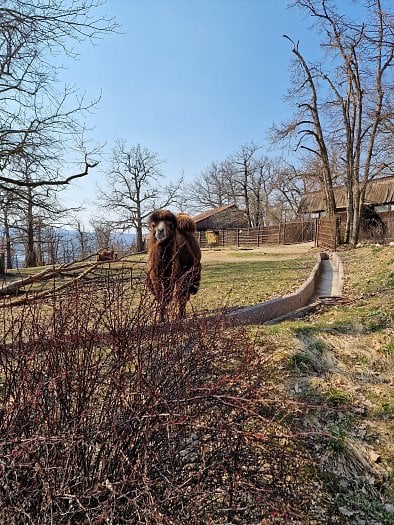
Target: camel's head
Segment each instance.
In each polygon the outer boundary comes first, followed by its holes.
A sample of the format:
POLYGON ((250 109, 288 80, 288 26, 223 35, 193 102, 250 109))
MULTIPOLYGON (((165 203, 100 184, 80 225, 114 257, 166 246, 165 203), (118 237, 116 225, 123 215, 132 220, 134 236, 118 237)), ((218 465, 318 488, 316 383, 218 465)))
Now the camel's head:
POLYGON ((157 210, 152 213, 148 219, 148 226, 150 227, 151 233, 152 238, 156 239, 157 242, 163 243, 171 239, 175 235, 177 222, 176 216, 168 210, 157 210))

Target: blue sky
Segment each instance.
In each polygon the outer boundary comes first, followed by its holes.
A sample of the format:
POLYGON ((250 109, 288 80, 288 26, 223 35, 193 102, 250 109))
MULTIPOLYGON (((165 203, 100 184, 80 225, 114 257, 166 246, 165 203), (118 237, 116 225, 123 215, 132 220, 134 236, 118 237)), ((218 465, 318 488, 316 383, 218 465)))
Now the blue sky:
MULTIPOLYGON (((311 59, 319 54, 318 37, 308 29, 311 20, 304 20, 299 12, 287 8, 288 0, 108 0, 101 12, 115 17, 121 26, 121 34, 105 36, 96 47, 86 43, 76 49, 80 54, 79 60, 66 63, 68 68, 61 76, 62 81, 73 84, 90 98, 102 95, 94 114, 87 117, 87 125, 95 127, 91 135, 94 141, 105 142, 108 153, 116 137, 124 139, 130 146, 139 143, 157 153, 165 162, 162 167, 166 178, 173 179, 184 173, 186 182, 190 182, 215 160, 221 161, 245 143, 252 141, 266 146, 268 151, 267 133, 273 122, 279 122, 291 115, 291 107, 284 100, 290 81, 291 45, 281 36, 285 33, 300 41, 301 48, 311 59)), ((93 199, 96 185, 102 186, 105 181, 105 162, 88 177, 82 179, 66 192, 67 204, 72 205, 93 199)))

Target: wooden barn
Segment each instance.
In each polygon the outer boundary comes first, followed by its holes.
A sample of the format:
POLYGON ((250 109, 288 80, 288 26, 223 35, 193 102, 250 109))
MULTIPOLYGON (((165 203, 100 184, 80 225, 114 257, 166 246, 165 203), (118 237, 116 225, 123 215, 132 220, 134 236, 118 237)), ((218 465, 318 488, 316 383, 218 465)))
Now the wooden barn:
MULTIPOLYGON (((382 219, 387 215, 394 215, 394 176, 390 176, 371 181, 368 185, 366 192, 365 205, 379 215, 382 219)), ((323 191, 316 191, 305 194, 300 201, 299 214, 309 218, 319 218, 325 216, 325 203, 323 191)), ((339 186, 334 189, 337 210, 339 216, 346 217, 346 190, 344 186, 339 186)))
POLYGON ((248 228, 248 223, 246 214, 237 208, 238 207, 234 204, 227 205, 211 209, 203 212, 193 217, 198 232, 213 231, 241 228, 248 228))
MULTIPOLYGON (((367 186, 365 202, 361 227, 361 232, 360 239, 365 240, 371 240, 384 243, 394 240, 394 176, 390 176, 371 181, 367 186)), ((299 209, 299 214, 308 219, 318 219, 326 215, 324 196, 322 190, 305 194, 301 201, 299 209)), ((340 231, 344 231, 346 220, 346 190, 344 186, 339 186, 334 190, 338 216, 340 223, 340 231)))

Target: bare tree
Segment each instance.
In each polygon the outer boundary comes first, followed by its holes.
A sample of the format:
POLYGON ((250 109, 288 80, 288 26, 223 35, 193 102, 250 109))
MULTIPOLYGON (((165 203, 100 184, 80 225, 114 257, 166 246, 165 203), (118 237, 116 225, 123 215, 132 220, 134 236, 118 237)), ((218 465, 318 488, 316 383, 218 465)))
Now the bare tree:
POLYGON ((12 238, 11 233, 14 203, 14 197, 12 192, 7 190, 0 190, 0 206, 2 210, 2 215, 0 218, 0 224, 2 224, 3 230, 3 237, 1 242, 2 246, 1 250, 5 259, 4 270, 5 272, 5 268, 9 269, 13 269, 12 246, 12 238))
POLYGON ((129 147, 124 140, 117 140, 112 152, 112 156, 106 189, 100 189, 98 195, 98 203, 99 209, 104 210, 113 215, 112 224, 114 228, 124 231, 134 228, 136 232, 136 251, 142 251, 144 247, 143 236, 143 230, 147 216, 155 209, 166 207, 174 203, 183 180, 181 177, 176 183, 164 184, 164 176, 161 170, 162 161, 157 154, 139 144, 129 147))
MULTIPOLYGON (((26 181, 17 177, 9 170, 5 172, 12 159, 22 157, 34 151, 39 158, 46 158, 49 145, 52 153, 57 145, 57 154, 66 150, 71 151, 70 141, 82 135, 83 127, 78 123, 78 118, 93 107, 94 102, 85 102, 83 96, 79 95, 74 87, 67 86, 61 91, 57 91, 58 69, 51 58, 61 53, 71 56, 77 56, 72 44, 88 39, 93 41, 100 35, 115 30, 116 26, 113 20, 94 16, 94 10, 102 4, 101 0, 34 0, 3 0, 0 9, 0 184, 2 188, 29 187, 67 184, 76 178, 87 176, 89 168, 97 164, 86 157, 81 159, 82 169, 75 173, 65 175, 57 170, 47 171, 43 179, 26 181)), ((58 154, 58 166, 63 163, 58 154)))
POLYGON ((95 218, 90 221, 90 224, 93 229, 95 235, 96 241, 96 249, 104 248, 108 248, 111 244, 111 234, 113 230, 112 226, 110 221, 102 220, 95 218))
POLYGON ((393 121, 393 77, 392 68, 394 56, 393 13, 383 8, 384 1, 372 0, 365 5, 365 20, 355 21, 337 12, 335 4, 328 0, 297 0, 293 3, 311 17, 321 31, 322 44, 328 55, 323 65, 309 63, 301 52, 298 44, 286 36, 291 42, 296 59, 294 70, 298 69, 299 76, 295 80, 293 96, 298 102, 299 112, 291 122, 276 129, 277 137, 295 137, 297 147, 301 147, 317 156, 321 164, 321 179, 326 199, 327 210, 330 215, 335 215, 335 201, 332 185, 336 175, 333 171, 335 152, 343 152, 335 162, 341 171, 347 193, 347 221, 345 241, 354 244, 358 241, 362 212, 368 183, 373 179, 391 171, 393 166, 393 149, 387 138, 393 121))
POLYGON ((330 163, 328 139, 322 119, 324 112, 324 101, 320 100, 318 87, 319 71, 316 65, 308 64, 299 48, 299 43, 295 43, 291 38, 286 35, 285 36, 293 45, 292 51, 296 59, 294 66, 294 76, 293 87, 289 91, 290 100, 298 99, 298 110, 293 119, 272 130, 274 140, 279 141, 287 138, 296 142, 296 149, 300 148, 316 156, 319 160, 321 170, 318 174, 322 184, 325 196, 328 216, 336 216, 336 207, 333 183, 334 178, 330 163))
POLYGON ((229 204, 236 204, 236 193, 234 189, 234 182, 232 179, 232 168, 230 162, 227 160, 220 162, 213 161, 209 167, 202 171, 200 175, 192 182, 188 189, 188 201, 190 206, 196 210, 219 207, 229 204))
POLYGON ((8 196, 9 204, 6 215, 4 215, 3 228, 13 220, 12 227, 15 237, 24 244, 25 266, 36 266, 42 264, 44 259, 44 237, 48 235, 45 231, 61 224, 65 217, 73 210, 64 208, 60 203, 58 197, 60 187, 51 185, 47 187, 39 185, 35 186, 30 184, 31 181, 40 180, 43 166, 35 155, 14 158, 10 162, 9 168, 11 167, 13 175, 26 185, 15 186, 7 191, 3 190, 4 194, 8 196))
MULTIPOLYGON (((286 217, 296 218, 303 211, 300 207, 303 195, 308 192, 319 190, 320 186, 315 174, 320 172, 320 165, 314 157, 309 158, 311 159, 306 158, 303 165, 303 169, 300 169, 296 166, 282 159, 278 160, 275 166, 272 182, 273 191, 271 205, 286 212, 286 217)), ((281 214, 276 219, 282 220, 281 214)))
POLYGON ((235 168, 235 181, 239 189, 239 191, 248 220, 249 226, 254 226, 250 201, 250 191, 251 180, 254 174, 255 162, 255 154, 262 148, 252 142, 244 145, 230 158, 235 168))
POLYGON ((189 187, 189 200, 196 209, 218 207, 229 204, 235 204, 241 209, 245 211, 248 219, 249 226, 254 227, 263 225, 268 213, 270 195, 273 190, 272 182, 274 177, 275 163, 264 155, 260 154, 262 147, 252 142, 241 146, 238 151, 231 155, 221 162, 213 162, 189 187))
POLYGON ((249 194, 250 192, 249 202, 251 210, 252 224, 254 227, 262 226, 267 222, 272 199, 272 194, 275 188, 274 183, 275 179, 275 175, 277 168, 276 163, 265 156, 260 156, 256 159, 249 187, 249 194))
POLYGON ((74 225, 76 233, 77 240, 80 254, 80 258, 83 259, 87 257, 90 251, 89 240, 89 236, 88 232, 86 232, 82 221, 76 218, 74 225))
MULTIPOLYGON (((62 54, 76 59, 77 53, 74 46, 87 39, 93 42, 100 36, 116 30, 116 23, 111 19, 95 15, 96 9, 102 4, 102 0, 20 0, 3 0, 0 7, 0 191, 11 197, 13 204, 12 212, 18 219, 18 224, 26 249, 26 265, 38 264, 41 252, 37 248, 35 235, 39 233, 38 220, 46 208, 45 214, 54 214, 59 207, 53 207, 48 188, 61 188, 75 179, 86 176, 91 168, 98 164, 86 150, 84 138, 84 125, 79 122, 93 107, 96 101, 86 101, 74 86, 69 86, 59 89, 59 69, 54 59, 62 54), (77 155, 71 158, 79 143, 77 155), (36 217, 37 209, 41 210, 40 215, 36 217), (65 168, 70 163, 70 169, 65 168)), ((6 206, 2 215, 5 235, 9 226, 10 208, 6 206)), ((8 237, 8 261, 11 261, 10 235, 8 237)))
POLYGON ((238 151, 229 157, 232 167, 232 174, 231 176, 237 197, 237 202, 242 209, 245 210, 248 220, 249 226, 254 227, 262 226, 268 214, 269 202, 270 195, 273 190, 273 180, 276 167, 274 162, 266 156, 261 154, 262 146, 257 145, 253 142, 242 145, 238 151))

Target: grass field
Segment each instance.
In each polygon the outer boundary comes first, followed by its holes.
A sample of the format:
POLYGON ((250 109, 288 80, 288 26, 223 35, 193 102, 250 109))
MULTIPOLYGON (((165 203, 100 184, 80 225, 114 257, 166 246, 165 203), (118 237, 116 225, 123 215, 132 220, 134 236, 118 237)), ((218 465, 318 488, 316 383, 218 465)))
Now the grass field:
POLYGON ((263 342, 262 350, 275 364, 272 370, 272 382, 279 396, 312 404, 315 408, 302 418, 301 428, 310 430, 309 448, 318 456, 325 488, 345 523, 393 523, 394 515, 394 338, 394 247, 367 246, 354 250, 340 250, 345 272, 345 297, 336 304, 324 306, 306 319, 257 328, 256 332, 263 342))
MULTIPOLYGON (((307 277, 315 264, 317 251, 311 243, 297 245, 277 246, 268 245, 263 248, 251 250, 204 250, 202 256, 202 278, 200 292, 191 301, 188 306, 188 311, 203 312, 221 309, 225 307, 238 307, 251 305, 291 293, 298 288, 307 277)), ((102 265, 87 276, 85 280, 103 279, 117 272, 132 272, 134 285, 143 284, 145 263, 143 255, 129 257, 123 261, 102 265)), ((54 277, 44 281, 34 282, 25 288, 32 294, 47 290, 51 292, 54 288, 63 287, 79 274, 71 267, 54 277)), ((42 272, 46 267, 9 270, 7 276, 8 281, 25 278, 42 272)))
POLYGON ((293 254, 294 258, 289 259, 287 254, 283 252, 282 256, 276 251, 270 250, 236 251, 238 252, 228 251, 204 253, 202 261, 203 266, 201 286, 200 290, 196 297, 192 299, 192 304, 195 310, 200 311, 216 310, 225 307, 234 307, 247 306, 266 301, 270 299, 291 293, 298 288, 310 273, 317 260, 313 248, 305 247, 299 252, 293 254))
MULTIPOLYGON (((234 249, 211 249, 202 251, 202 279, 199 293, 191 299, 188 310, 199 313, 230 307, 238 307, 256 304, 272 298, 291 293, 298 288, 307 277, 315 264, 318 251, 311 242, 302 244, 281 246, 273 245, 268 245, 250 250, 234 249)), ((141 268, 142 256, 130 257, 129 262, 134 262, 141 268)))

